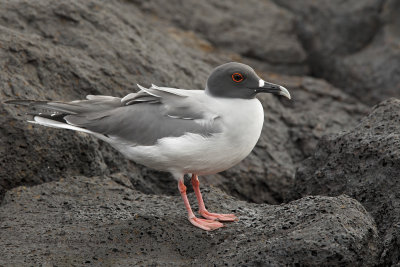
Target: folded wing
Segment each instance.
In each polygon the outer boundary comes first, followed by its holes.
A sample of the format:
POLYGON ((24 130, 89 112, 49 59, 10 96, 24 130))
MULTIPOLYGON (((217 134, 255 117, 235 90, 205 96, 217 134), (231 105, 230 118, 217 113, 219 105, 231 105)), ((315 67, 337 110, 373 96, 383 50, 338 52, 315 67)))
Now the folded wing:
POLYGON ((153 86, 149 88, 139 87, 141 91, 137 93, 132 93, 122 98, 107 96, 87 96, 87 100, 83 100, 68 102, 55 102, 24 100, 11 100, 6 103, 25 105, 32 109, 31 114, 36 122, 46 120, 46 125, 63 128, 67 128, 65 124, 70 125, 73 130, 84 129, 85 132, 93 132, 132 145, 154 145, 160 138, 171 137, 178 137, 188 133, 193 133, 208 136, 221 131, 217 115, 206 112, 202 107, 203 103, 197 98, 183 90, 153 86), (47 125, 50 121, 54 121, 53 125, 47 125), (60 123, 65 125, 60 127, 60 123))

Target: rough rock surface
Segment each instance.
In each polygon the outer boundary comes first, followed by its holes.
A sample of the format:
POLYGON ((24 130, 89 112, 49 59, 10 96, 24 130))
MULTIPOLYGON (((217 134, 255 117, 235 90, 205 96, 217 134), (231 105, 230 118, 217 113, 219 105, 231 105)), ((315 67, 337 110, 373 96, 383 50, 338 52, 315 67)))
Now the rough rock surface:
POLYGON ((375 106, 371 114, 364 118, 360 124, 350 131, 343 134, 333 135, 322 138, 314 155, 310 158, 303 162, 303 166, 299 168, 296 176, 292 199, 307 195, 327 195, 334 196, 342 194, 346 194, 360 201, 368 211, 372 214, 383 237, 384 249, 381 258, 381 265, 389 265, 400 261, 400 149, 400 100, 392 98, 375 106))
POLYGON ((296 1, 284 0, 274 0, 275 3, 291 11, 297 17, 296 30, 299 37, 307 54, 309 66, 312 74, 326 79, 336 86, 368 103, 375 104, 391 96, 400 97, 400 91, 400 29, 400 2, 396 0, 336 1, 325 0, 321 1, 305 0, 296 1))
MULTIPOLYGON (((108 177, 71 177, 56 182, 52 182, 28 188, 22 187, 12 189, 8 192, 0 209, 0 248, 1 252, 0 265, 11 265, 28 266, 35 265, 80 266, 85 264, 107 266, 221 266, 256 266, 263 265, 276 266, 300 264, 305 265, 324 265, 341 266, 345 265, 372 266, 378 255, 379 240, 373 220, 358 202, 345 196, 333 197, 309 197, 279 206, 252 204, 236 200, 215 189, 204 190, 204 195, 210 210, 231 211, 240 214, 240 221, 229 224, 224 228, 214 232, 208 232, 192 227, 187 220, 183 205, 179 196, 166 196, 146 195, 132 189, 128 179, 123 187, 108 177)), ((192 193, 189 198, 194 202, 192 193)))
POLYGON ((289 12, 270 1, 250 0, 246 1, 236 0, 225 0, 215 1, 211 0, 199 1, 188 1, 170 0, 167 5, 163 0, 138 1, 132 0, 146 13, 155 15, 162 20, 170 22, 178 27, 198 33, 217 48, 228 49, 248 58, 256 61, 261 69, 290 74, 308 74, 308 67, 305 60, 306 54, 295 32, 295 17, 289 12))

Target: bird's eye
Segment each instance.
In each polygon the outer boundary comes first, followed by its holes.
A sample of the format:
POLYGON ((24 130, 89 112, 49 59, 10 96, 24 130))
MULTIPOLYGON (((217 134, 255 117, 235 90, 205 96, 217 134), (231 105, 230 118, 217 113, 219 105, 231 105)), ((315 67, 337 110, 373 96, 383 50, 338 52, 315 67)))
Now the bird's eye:
POLYGON ((244 76, 240 73, 233 73, 232 75, 232 79, 233 81, 238 83, 243 81, 244 80, 244 76))

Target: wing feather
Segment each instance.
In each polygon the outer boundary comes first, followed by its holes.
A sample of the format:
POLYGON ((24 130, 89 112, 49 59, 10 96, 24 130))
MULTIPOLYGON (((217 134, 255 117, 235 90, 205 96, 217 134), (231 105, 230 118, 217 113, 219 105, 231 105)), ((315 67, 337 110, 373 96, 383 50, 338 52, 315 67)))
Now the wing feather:
POLYGON ((221 131, 221 127, 215 114, 206 114, 204 110, 205 104, 189 94, 185 94, 185 90, 154 86, 147 88, 138 85, 141 90, 137 93, 131 93, 123 98, 108 96, 88 95, 86 100, 66 102, 23 100, 12 100, 7 103, 25 105, 35 110, 32 115, 67 124, 120 140, 124 140, 131 145, 153 145, 160 139, 166 137, 177 137, 189 133, 193 133, 208 136, 221 131))

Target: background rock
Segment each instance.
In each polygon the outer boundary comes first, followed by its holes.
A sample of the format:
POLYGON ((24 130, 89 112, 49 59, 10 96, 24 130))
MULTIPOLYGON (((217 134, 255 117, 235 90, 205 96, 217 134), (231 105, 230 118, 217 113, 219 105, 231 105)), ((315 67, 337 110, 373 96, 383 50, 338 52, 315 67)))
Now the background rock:
POLYGON ((372 214, 383 237, 384 249, 380 263, 386 266, 399 261, 400 253, 400 196, 400 153, 399 149, 400 145, 400 99, 389 99, 376 106, 371 114, 366 117, 358 126, 346 133, 324 137, 320 142, 314 155, 310 158, 303 162, 303 166, 299 168, 296 176, 292 199, 307 195, 327 195, 334 196, 342 194, 346 194, 360 201, 368 211, 372 214))
POLYGON ((181 28, 198 33, 217 48, 225 50, 227 49, 235 52, 258 63, 259 69, 267 70, 289 74, 308 74, 308 67, 305 62, 306 54, 297 38, 295 30, 294 17, 291 13, 281 8, 271 1, 265 1, 251 0, 247 1, 233 0, 227 0, 215 1, 211 0, 201 1, 185 1, 173 0, 166 3, 161 0, 140 1, 131 0, 147 14, 153 14, 158 18, 176 25, 181 28))
POLYGON ((304 0, 299 1, 275 0, 277 4, 293 12, 297 17, 297 33, 308 55, 308 62, 312 74, 326 79, 336 86, 341 88, 346 92, 360 99, 365 103, 374 104, 391 96, 400 97, 400 29, 400 19, 398 15, 400 11, 400 2, 395 0, 333 1, 326 0, 322 1, 304 0))
MULTIPOLYGON (((9 190, 0 209, 0 247, 2 254, 0 265, 37 265, 42 264, 63 266, 70 265, 117 265, 128 266, 171 265, 175 266, 242 265, 252 266, 265 264, 275 266, 300 264, 311 265, 348 265, 355 262, 360 266, 372 266, 378 254, 379 240, 373 221, 362 206, 356 201, 344 196, 334 197, 308 197, 289 204, 277 206, 252 204, 236 200, 215 189, 205 190, 204 198, 211 210, 230 211, 240 214, 240 221, 228 224, 222 231, 208 232, 193 227, 188 223, 182 202, 179 196, 166 196, 146 195, 116 183, 108 177, 70 177, 57 182, 52 182, 28 188, 22 187, 9 190)), ((193 192, 189 199, 194 203, 193 192)))

